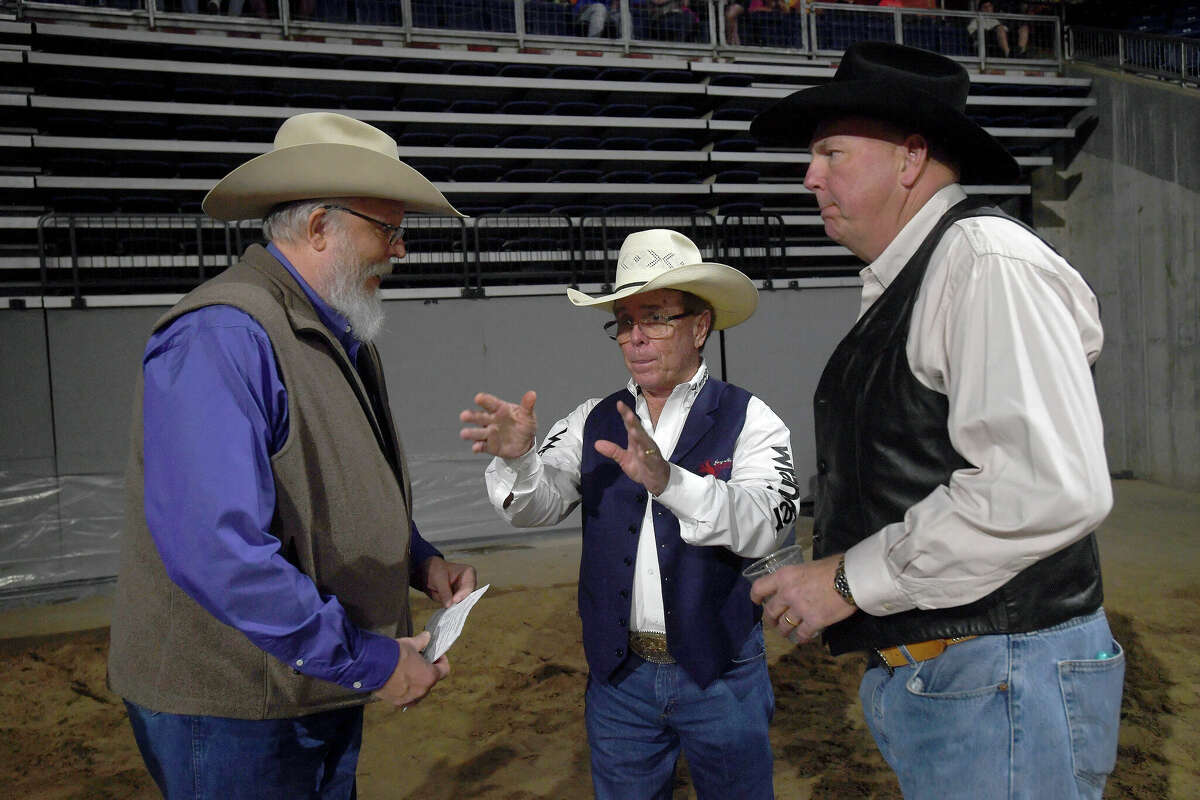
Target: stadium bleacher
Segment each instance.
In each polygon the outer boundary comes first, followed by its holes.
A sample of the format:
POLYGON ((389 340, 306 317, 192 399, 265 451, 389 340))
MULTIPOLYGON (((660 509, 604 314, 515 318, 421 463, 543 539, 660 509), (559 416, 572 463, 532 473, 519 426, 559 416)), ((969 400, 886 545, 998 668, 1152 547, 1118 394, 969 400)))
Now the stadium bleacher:
MULTIPOLYGON (((853 274, 861 264, 824 236, 814 202, 801 183, 808 156, 803 141, 786 150, 760 148, 747 132, 753 116, 780 96, 832 77, 842 39, 912 36, 914 42, 941 47, 946 26, 964 27, 965 11, 936 14, 809 3, 814 25, 765 18, 744 29, 745 48, 724 48, 721 15, 696 2, 695 20, 653 21, 634 6, 628 35, 612 25, 603 43, 583 38, 573 19, 567 26, 554 3, 407 0, 410 22, 366 45, 361 26, 340 30, 328 19, 295 23, 326 34, 292 39, 237 35, 260 20, 205 18, 205 27, 150 30, 139 17, 122 16, 125 26, 95 25, 95 8, 40 5, 22 21, 4 22, 0 53, 7 121, 0 137, 10 201, 0 212, 0 277, 7 294, 29 291, 28 276, 39 273, 43 290, 78 292, 82 274, 90 291, 124 291, 135 285, 185 287, 220 269, 257 233, 252 222, 229 227, 193 217, 205 192, 227 169, 268 149, 279 122, 301 109, 340 110, 379 126, 395 137, 402 157, 429 176, 472 220, 414 219, 408 264, 387 286, 462 286, 476 291, 504 283, 594 281, 608 266, 597 250, 616 232, 674 220, 702 230, 716 252, 737 252, 754 279, 785 280, 792 276, 853 274), (542 35, 536 48, 509 46, 526 41, 516 31, 542 35)), ((1026 172, 1051 163, 1054 147, 1074 136, 1071 119, 1092 104, 1087 80, 1059 78, 1057 49, 1006 71, 977 56, 968 111, 1016 151, 1026 172)), ((1029 178, 1014 186, 968 188, 999 197, 1013 213, 1027 216, 1032 188, 1029 178)), ((340 21, 368 6, 351 1, 340 21)))

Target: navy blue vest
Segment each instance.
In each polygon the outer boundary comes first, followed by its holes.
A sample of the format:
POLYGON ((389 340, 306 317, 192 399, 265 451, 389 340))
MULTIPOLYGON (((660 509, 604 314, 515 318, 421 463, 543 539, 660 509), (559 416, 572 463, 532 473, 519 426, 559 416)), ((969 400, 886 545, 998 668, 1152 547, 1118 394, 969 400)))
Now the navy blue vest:
MULTIPOLYGON (((636 401, 626 389, 604 398, 591 412, 584 424, 581 475, 583 540, 578 598, 586 656, 593 675, 606 681, 626 659, 635 561, 646 501, 654 502, 653 517, 661 575, 667 637, 672 656, 702 688, 723 674, 761 616, 761 609, 750 601, 748 585, 740 571, 748 561, 724 547, 697 547, 681 540, 678 521, 671 512, 648 496, 647 490, 627 477, 616 463, 594 451, 594 443, 603 438, 625 447, 628 437, 616 406, 618 399, 633 409, 636 401)), ((732 467, 733 451, 743 426, 750 394, 739 387, 710 378, 697 396, 670 461, 697 474, 710 473, 715 465, 732 467)))

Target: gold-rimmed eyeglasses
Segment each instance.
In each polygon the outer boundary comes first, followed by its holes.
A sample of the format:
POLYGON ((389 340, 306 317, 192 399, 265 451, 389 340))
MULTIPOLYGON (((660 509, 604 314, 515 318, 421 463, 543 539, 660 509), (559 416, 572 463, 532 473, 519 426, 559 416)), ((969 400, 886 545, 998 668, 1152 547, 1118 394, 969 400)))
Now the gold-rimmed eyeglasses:
POLYGON ((671 322, 694 314, 695 312, 686 311, 681 313, 670 315, 655 313, 650 314, 637 321, 630 318, 623 318, 611 320, 604 324, 604 329, 609 338, 620 343, 628 342, 632 335, 633 328, 636 324, 646 337, 652 339, 663 339, 669 337, 673 331, 671 322))
POLYGON ((326 210, 338 210, 360 218, 375 224, 385 231, 387 235, 387 246, 392 249, 398 243, 402 241, 406 230, 404 225, 392 225, 347 207, 339 205, 329 204, 320 207, 326 210))

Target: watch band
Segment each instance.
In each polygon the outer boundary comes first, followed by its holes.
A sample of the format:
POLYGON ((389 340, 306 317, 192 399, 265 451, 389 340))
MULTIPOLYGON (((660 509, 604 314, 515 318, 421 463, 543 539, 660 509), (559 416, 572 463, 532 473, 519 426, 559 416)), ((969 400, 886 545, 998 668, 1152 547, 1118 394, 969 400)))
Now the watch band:
POLYGON ((849 605, 857 607, 856 603, 851 592, 845 570, 845 560, 843 555, 840 559, 834 575, 834 588, 849 605))

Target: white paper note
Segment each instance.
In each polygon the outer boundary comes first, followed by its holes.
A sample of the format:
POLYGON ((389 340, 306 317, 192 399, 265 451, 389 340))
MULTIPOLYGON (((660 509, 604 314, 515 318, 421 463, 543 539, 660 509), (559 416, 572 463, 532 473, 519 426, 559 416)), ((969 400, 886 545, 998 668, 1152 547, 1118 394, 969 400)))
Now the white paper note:
POLYGON ((426 660, 432 663, 443 655, 460 635, 468 615, 474 605, 490 587, 490 583, 477 589, 462 600, 449 608, 440 609, 433 613, 424 628, 431 632, 431 640, 423 652, 426 660))

